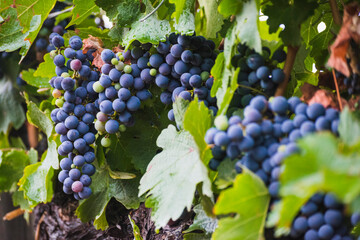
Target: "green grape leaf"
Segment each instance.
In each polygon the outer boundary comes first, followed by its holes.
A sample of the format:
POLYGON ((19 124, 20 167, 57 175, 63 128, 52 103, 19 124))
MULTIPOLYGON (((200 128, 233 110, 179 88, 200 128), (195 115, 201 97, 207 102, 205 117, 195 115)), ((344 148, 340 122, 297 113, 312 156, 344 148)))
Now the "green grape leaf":
POLYGON ((229 17, 232 15, 236 15, 239 13, 243 6, 243 3, 239 1, 229 0, 222 0, 219 5, 218 10, 225 18, 229 17))
POLYGON ((339 129, 338 129, 340 137, 346 144, 351 146, 356 144, 360 142, 360 117, 355 114, 350 112, 349 108, 346 107, 342 112, 341 111, 340 118, 339 129))
POLYGON ((277 235, 288 232, 291 226, 293 219, 297 214, 303 204, 316 192, 332 192, 341 200, 345 203, 351 203, 360 193, 360 180, 357 175, 360 169, 360 164, 358 160, 360 156, 360 151, 356 148, 349 148, 338 140, 335 136, 327 132, 307 136, 298 141, 298 145, 302 151, 298 154, 292 155, 285 159, 283 166, 284 170, 281 175, 280 182, 281 183, 280 194, 282 198, 277 207, 272 211, 269 225, 277 225, 277 235))
POLYGON ((191 0, 187 1, 188 0, 169 0, 170 3, 175 4, 175 12, 172 14, 174 15, 177 22, 179 21, 180 17, 180 15, 184 12, 185 6, 187 2, 191 2, 191 0))
POLYGON ((202 193, 207 196, 212 197, 211 184, 209 179, 207 170, 201 160, 199 151, 193 138, 189 132, 183 131, 177 132, 173 125, 169 125, 168 128, 164 129, 158 138, 157 145, 164 150, 155 156, 149 164, 146 172, 141 179, 139 189, 139 196, 146 194, 147 199, 145 203, 146 207, 152 208, 151 216, 157 229, 166 225, 170 219, 175 220, 179 218, 186 207, 190 211, 196 187, 200 183, 202 183, 202 193))
POLYGON ((56 148, 57 146, 55 141, 51 140, 52 141, 48 141, 48 147, 47 151, 43 155, 43 161, 33 164, 26 166, 24 170, 24 174, 19 181, 18 185, 20 191, 24 191, 24 196, 29 202, 31 207, 33 207, 40 203, 45 203, 51 201, 54 191, 53 186, 53 182, 54 170, 58 169, 59 165, 58 154, 56 148))
POLYGON ((40 77, 35 77, 34 74, 35 70, 33 69, 28 69, 30 70, 25 70, 21 72, 22 79, 28 84, 37 88, 48 88, 49 86, 49 80, 48 78, 40 77))
POLYGON ((8 135, 2 132, 0 132, 0 149, 5 148, 9 148, 10 146, 8 138, 8 135))
POLYGON ((139 18, 140 10, 140 1, 138 0, 119 0, 121 1, 113 0, 95 0, 96 5, 97 5, 106 11, 108 17, 114 21, 121 27, 129 26, 135 21, 139 18))
POLYGON ((132 219, 130 215, 128 216, 132 227, 133 228, 134 240, 143 240, 142 235, 141 237, 141 232, 139 228, 136 224, 134 220, 132 219))
POLYGON ((176 6, 176 12, 174 13, 176 18, 176 22, 174 25, 175 30, 180 33, 183 34, 190 34, 194 32, 195 30, 195 18, 193 13, 195 4, 195 0, 182 0, 180 1, 176 1, 174 2, 176 6))
POLYGON ((72 11, 72 18, 68 25, 65 27, 67 28, 75 24, 77 25, 84 21, 85 19, 93 13, 99 12, 99 7, 95 4, 95 0, 75 0, 73 1, 74 7, 72 11))
POLYGON ((166 39, 166 35, 170 34, 171 30, 169 22, 166 20, 160 20, 153 14, 143 22, 135 21, 131 26, 131 30, 125 33, 122 41, 122 45, 129 47, 134 40, 137 40, 143 43, 148 43, 158 44, 159 41, 163 41, 166 39))
POLYGON ((210 160, 212 155, 210 149, 207 145, 204 138, 207 130, 212 126, 212 119, 211 110, 208 109, 203 102, 198 102, 198 98, 194 98, 196 99, 190 103, 186 111, 184 116, 183 123, 184 129, 190 133, 193 137, 199 149, 200 153, 200 157, 206 166, 210 160))
POLYGON ((49 53, 48 53, 44 55, 44 62, 40 63, 40 64, 35 72, 34 72, 33 76, 36 77, 48 78, 49 80, 53 77, 56 76, 55 69, 56 66, 51 58, 49 53))
POLYGON ((218 1, 216 0, 200 0, 198 1, 200 8, 204 8, 206 23, 203 29, 197 34, 202 35, 207 38, 216 38, 216 33, 220 31, 223 23, 223 17, 218 11, 218 1))
POLYGON ((23 33, 22 30, 23 28, 21 27, 17 18, 17 13, 15 9, 11 7, 8 8, 0 12, 1 17, 5 20, 1 23, 0 42, 0 52, 4 51, 11 52, 16 50, 20 48, 25 44, 27 43, 23 40, 28 36, 28 32, 23 33))
POLYGON ((53 124, 51 120, 47 117, 45 113, 40 110, 36 105, 35 103, 31 102, 30 102, 26 105, 28 106, 27 117, 28 121, 32 124, 36 126, 45 133, 48 137, 48 139, 51 135, 53 128, 53 124))
POLYGON ((127 172, 132 172, 134 167, 144 173, 148 164, 157 152, 156 140, 162 130, 168 125, 169 121, 167 118, 167 111, 162 105, 158 105, 155 107, 145 106, 145 108, 138 111, 135 115, 136 123, 136 127, 128 128, 123 132, 118 140, 112 138, 112 146, 109 148, 112 150, 106 153, 106 160, 112 170, 115 170, 127 172))
POLYGON ((17 11, 17 16, 19 20, 20 24, 23 28, 23 32, 29 32, 29 34, 26 38, 26 44, 21 48, 20 54, 24 57, 27 53, 31 45, 35 40, 40 30, 43 23, 55 5, 56 0, 39 0, 35 1, 27 0, 17 0, 16 2, 12 2, 17 11))
POLYGON ((215 183, 218 189, 224 189, 228 187, 233 184, 233 182, 237 174, 234 167, 237 160, 233 161, 227 157, 225 160, 221 162, 217 170, 218 172, 218 174, 215 183))
POLYGON ((236 34, 242 43, 246 43, 248 47, 253 49, 257 52, 261 53, 262 51, 261 40, 259 30, 259 15, 258 17, 259 10, 258 5, 258 1, 248 1, 243 4, 240 12, 236 16, 236 34))
POLYGON ((269 16, 267 22, 270 27, 269 29, 271 34, 278 31, 278 27, 282 24, 285 24, 285 29, 279 35, 285 44, 288 45, 298 46, 301 45, 301 41, 300 28, 301 24, 314 14, 315 9, 318 7, 317 1, 310 0, 300 1, 275 0, 272 0, 270 5, 266 5, 263 11, 265 15, 269 16))
POLYGON ((138 197, 138 188, 139 178, 128 180, 120 180, 111 178, 107 169, 105 168, 98 168, 95 174, 92 178, 92 183, 91 187, 93 194, 87 199, 81 202, 79 206, 76 211, 76 215, 84 222, 88 222, 94 219, 94 226, 98 229, 104 230, 108 227, 108 223, 106 219, 105 212, 106 207, 111 198, 114 197, 118 201, 122 203, 127 209, 135 209, 139 207, 140 201, 138 197))
POLYGON ((23 150, 13 150, 5 152, 4 152, 0 150, 0 192, 3 191, 10 191, 16 184, 21 177, 23 173, 23 168, 24 170, 25 166, 29 164, 29 158, 25 151, 23 150))
POLYGON ((183 125, 185 113, 188 108, 189 104, 189 101, 185 100, 182 98, 177 97, 174 103, 173 104, 173 110, 175 118, 176 124, 179 128, 179 129, 183 129, 183 125))
POLYGON ((12 125, 15 129, 19 129, 23 124, 25 120, 25 115, 22 107, 20 103, 20 96, 15 90, 11 81, 6 77, 0 80, 0 115, 1 113, 0 122, 0 133, 2 132, 7 133, 10 127, 12 125))
POLYGON ((215 214, 219 215, 235 213, 235 217, 225 217, 220 219, 218 223, 218 227, 215 231, 212 239, 216 240, 219 239, 223 240, 242 239, 264 239, 264 226, 270 200, 270 196, 268 193, 267 189, 262 180, 250 171, 244 168, 243 169, 243 173, 238 175, 235 180, 232 188, 222 191, 214 208, 215 214))
POLYGON ((206 235, 210 235, 214 232, 217 227, 218 221, 216 218, 208 217, 201 204, 197 204, 193 209, 196 215, 195 216, 193 223, 187 230, 183 231, 185 233, 189 233, 193 231, 199 230, 203 231, 206 235))
POLYGON ((220 52, 222 53, 219 53, 215 61, 215 63, 211 70, 211 75, 213 76, 214 80, 213 86, 211 89, 211 96, 214 97, 215 97, 218 90, 221 86, 222 81, 221 80, 223 75, 223 71, 225 64, 224 52, 220 52))
POLYGON ((18 206, 22 209, 27 211, 31 211, 32 209, 29 204, 28 200, 26 200, 24 196, 24 192, 22 191, 17 191, 13 193, 12 194, 12 198, 13 204, 15 207, 18 206))

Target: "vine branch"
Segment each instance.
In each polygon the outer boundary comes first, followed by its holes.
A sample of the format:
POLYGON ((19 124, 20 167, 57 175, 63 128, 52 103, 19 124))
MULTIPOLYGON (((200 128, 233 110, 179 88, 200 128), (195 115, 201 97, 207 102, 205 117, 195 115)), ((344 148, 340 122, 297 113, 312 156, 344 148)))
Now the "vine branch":
POLYGON ((288 83, 295 60, 297 52, 299 48, 298 46, 294 47, 289 45, 287 48, 288 50, 286 59, 283 71, 284 71, 285 76, 284 80, 278 87, 275 93, 275 96, 281 96, 285 95, 286 88, 288 83))
POLYGON ((332 13, 334 21, 334 22, 336 25, 340 25, 342 24, 342 20, 340 14, 336 0, 329 0, 329 2, 332 13))
POLYGON ((164 2, 166 0, 162 0, 157 7, 153 9, 150 13, 143 18, 142 18, 138 21, 142 22, 146 20, 147 19, 159 9, 164 2))

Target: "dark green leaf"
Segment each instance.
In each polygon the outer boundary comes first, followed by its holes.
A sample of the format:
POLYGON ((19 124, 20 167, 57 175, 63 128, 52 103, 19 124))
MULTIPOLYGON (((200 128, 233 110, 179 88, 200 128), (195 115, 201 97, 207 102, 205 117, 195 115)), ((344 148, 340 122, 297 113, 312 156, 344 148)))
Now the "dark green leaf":
POLYGON ((75 24, 77 25, 81 23, 83 21, 89 16, 93 13, 95 13, 99 12, 99 8, 96 4, 95 6, 95 0, 75 0, 73 1, 74 7, 72 11, 72 18, 70 22, 66 27, 67 28, 75 24))
POLYGON ((204 9, 206 24, 201 31, 196 33, 205 36, 203 37, 210 38, 216 38, 216 33, 220 30, 223 23, 223 17, 218 11, 218 1, 214 0, 200 0, 198 1, 200 8, 204 9))
POLYGON ((97 5, 106 11, 108 17, 113 20, 117 23, 119 27, 122 27, 129 26, 135 21, 139 18, 140 10, 140 1, 138 0, 119 0, 121 1, 115 0, 95 0, 96 5, 97 5))
POLYGON ((168 128, 163 130, 157 141, 157 145, 164 149, 160 153, 156 155, 147 167, 147 171, 142 178, 140 182, 139 195, 146 194, 147 199, 145 203, 147 207, 151 207, 152 211, 151 216, 157 228, 165 226, 170 219, 175 220, 179 218, 186 207, 190 211, 193 200, 196 187, 199 183, 202 183, 202 193, 207 196, 212 197, 211 184, 209 179, 207 170, 200 158, 200 153, 192 136, 186 131, 177 132, 174 126, 169 125, 168 128))
POLYGON ((200 230, 204 232, 206 235, 210 236, 214 232, 217 227, 218 220, 216 218, 208 217, 201 204, 194 206, 193 211, 196 213, 193 223, 188 229, 183 232, 185 233, 189 233, 196 230, 200 230))
POLYGON ((218 176, 217 176, 215 184, 216 184, 218 189, 224 189, 228 187, 233 184, 233 182, 237 174, 234 167, 237 160, 233 161, 231 159, 227 158, 227 159, 221 162, 217 170, 218 172, 218 176))

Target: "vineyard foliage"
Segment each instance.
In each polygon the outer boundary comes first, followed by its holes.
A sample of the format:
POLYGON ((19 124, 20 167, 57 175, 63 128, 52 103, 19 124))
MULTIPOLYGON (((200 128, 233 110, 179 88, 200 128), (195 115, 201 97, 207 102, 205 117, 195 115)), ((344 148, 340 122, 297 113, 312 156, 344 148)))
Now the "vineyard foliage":
MULTIPOLYGON (((37 204, 51 202, 57 188, 60 169, 58 149, 62 142, 50 115, 57 104, 49 82, 56 74, 53 56, 45 51, 37 51, 36 40, 41 36, 43 26, 49 18, 58 23, 68 18, 63 37, 67 47, 72 36, 82 37, 84 49, 96 48, 92 69, 102 67, 101 50, 106 49, 124 53, 140 44, 151 43, 154 47, 148 51, 153 55, 159 43, 167 40, 171 33, 202 36, 215 42, 217 56, 210 73, 214 80, 209 94, 216 98, 217 114, 196 97, 190 102, 179 97, 170 106, 160 103, 160 89, 150 88, 153 97, 143 102, 136 114, 136 123, 125 131, 110 135, 111 145, 107 147, 102 146, 102 135, 97 133, 94 145, 96 173, 92 176, 91 197, 80 201, 75 214, 84 222, 92 222, 96 228, 104 230, 109 227, 105 212, 110 199, 115 199, 128 209, 138 209, 141 203, 152 209, 151 218, 157 229, 165 227, 171 220, 176 221, 186 211, 195 213, 193 225, 184 232, 184 239, 265 239, 268 231, 279 237, 290 233, 293 223, 303 206, 317 193, 332 193, 344 206, 344 215, 360 212, 360 118, 357 111, 359 99, 352 92, 347 93, 342 74, 338 79, 340 90, 333 80, 335 73, 327 63, 331 53, 330 47, 340 35, 342 14, 347 8, 360 9, 356 1, 278 0, 75 0, 60 1, 66 6, 60 11, 51 11, 57 4, 56 0, 29 1, 25 0, 2 0, 0 7, 0 53, 13 53, 0 59, 0 192, 12 192, 14 205, 30 213, 37 204), (254 95, 263 95, 271 100, 272 96, 252 86, 244 86, 238 82, 245 70, 234 62, 242 45, 264 56, 270 51, 265 64, 283 69, 284 81, 275 88, 273 96, 298 97, 310 104, 315 102, 341 110, 337 137, 328 131, 306 135, 297 141, 299 151, 287 157, 281 167, 279 197, 275 202, 266 182, 244 164, 239 170, 234 168, 236 160, 228 158, 212 169, 214 144, 206 143, 206 134, 220 116, 247 116, 245 108, 237 97, 241 89, 250 89, 254 95), (29 123, 38 129, 38 139, 47 147, 41 150, 27 147, 15 132, 22 132, 29 123), (286 61, 275 61, 276 50, 287 52, 286 61), (111 27, 99 28, 94 21, 95 17, 106 21, 111 27), (167 114, 173 108, 175 121, 170 121, 167 114), (25 84, 15 84, 19 73, 25 84)), ((131 219, 136 239, 141 239, 136 222, 131 219)), ((342 72, 338 65, 329 62, 338 72, 342 72)), ((55 53, 63 54, 63 48, 55 53)))

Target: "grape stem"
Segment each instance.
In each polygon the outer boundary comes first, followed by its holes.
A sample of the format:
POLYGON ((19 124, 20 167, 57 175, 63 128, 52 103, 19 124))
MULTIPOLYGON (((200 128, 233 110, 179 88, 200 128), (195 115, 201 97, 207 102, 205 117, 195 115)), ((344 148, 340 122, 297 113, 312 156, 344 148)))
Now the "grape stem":
POLYGON ((162 0, 157 7, 152 10, 149 14, 139 20, 141 22, 143 22, 144 21, 157 11, 161 6, 164 2, 166 0, 162 0))
POLYGON ((240 87, 245 88, 257 93, 265 96, 268 97, 267 95, 259 90, 245 85, 239 84, 238 83, 238 87, 240 87))
POLYGON ((335 71, 333 68, 332 71, 334 82, 336 88, 337 98, 340 110, 341 112, 343 109, 343 108, 340 95, 339 89, 336 76, 335 71))
POLYGON ((61 11, 55 12, 48 15, 48 18, 53 18, 57 16, 62 14, 63 13, 69 12, 73 10, 74 6, 71 7, 66 9, 65 9, 61 11))
POLYGON ((341 25, 342 23, 341 17, 339 11, 338 6, 336 0, 330 0, 329 2, 333 17, 334 21, 335 24, 337 25, 341 25))
POLYGON ((3 217, 3 221, 10 221, 17 217, 22 215, 23 213, 24 215, 25 210, 20 209, 22 208, 18 208, 14 210, 9 212, 3 217))
POLYGON ((275 93, 275 96, 284 96, 286 91, 287 86, 291 73, 295 60, 297 52, 299 48, 298 46, 294 47, 289 45, 287 48, 288 50, 286 59, 283 71, 284 71, 285 76, 284 80, 278 87, 275 93))

